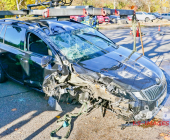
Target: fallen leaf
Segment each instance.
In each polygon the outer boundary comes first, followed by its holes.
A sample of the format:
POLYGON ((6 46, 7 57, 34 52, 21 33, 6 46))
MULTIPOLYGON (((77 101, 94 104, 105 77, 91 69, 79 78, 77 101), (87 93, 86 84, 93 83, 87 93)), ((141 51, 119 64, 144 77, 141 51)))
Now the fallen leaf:
POLYGON ((160 136, 167 136, 169 134, 163 133, 161 133, 160 136))
POLYGON ((92 119, 97 119, 95 117, 92 119))
POLYGON ((10 111, 16 111, 18 109, 14 108, 10 111))
POLYGON ((160 136, 165 136, 164 133, 161 133, 160 136))
POLYGON ((170 140, 170 137, 169 136, 165 136, 164 139, 166 140, 170 140))
POLYGON ((59 119, 61 117, 59 116, 55 116, 59 119))
POLYGON ((15 131, 19 130, 17 129, 19 128, 15 128, 15 131))

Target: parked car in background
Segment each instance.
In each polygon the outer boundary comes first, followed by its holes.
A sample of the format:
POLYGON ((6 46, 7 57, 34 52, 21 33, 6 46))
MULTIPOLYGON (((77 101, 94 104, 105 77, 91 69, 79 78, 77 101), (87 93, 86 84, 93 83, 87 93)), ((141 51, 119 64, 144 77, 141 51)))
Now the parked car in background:
POLYGON ((104 16, 104 22, 105 22, 109 23, 110 22, 110 18, 108 16, 104 16))
POLYGON ((112 15, 109 16, 111 22, 116 23, 117 23, 118 20, 120 20, 120 16, 112 15))
POLYGON ((128 15, 127 17, 129 21, 132 21, 132 15, 128 15))
POLYGON ((105 22, 110 22, 110 20, 108 16, 97 16, 97 18, 99 22, 99 24, 101 24, 105 22))
POLYGON ((144 12, 136 12, 136 16, 138 20, 142 20, 146 22, 155 20, 157 18, 153 15, 149 15, 148 13, 144 12))
POLYGON ((80 22, 84 21, 84 16, 82 15, 80 16, 70 16, 70 19, 80 22))
POLYGON ((158 13, 148 13, 149 15, 153 15, 158 19, 162 19, 163 17, 158 13))
POLYGON ((162 19, 166 19, 170 20, 170 13, 163 13, 161 16, 164 18, 162 19))

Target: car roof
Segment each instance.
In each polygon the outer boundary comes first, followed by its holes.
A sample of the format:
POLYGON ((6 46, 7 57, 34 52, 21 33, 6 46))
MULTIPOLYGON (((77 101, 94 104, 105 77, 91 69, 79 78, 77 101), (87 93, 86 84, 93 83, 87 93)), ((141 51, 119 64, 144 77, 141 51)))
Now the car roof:
MULTIPOLYGON (((16 20, 6 19, 2 19, 4 20, 0 20, 0 24, 4 23, 7 24, 17 24, 19 26, 23 26, 23 25, 28 28, 30 26, 38 28, 44 32, 43 28, 44 29, 45 28, 49 30, 50 34, 47 35, 50 35, 57 34, 57 30, 58 32, 59 33, 69 31, 77 29, 79 29, 87 27, 88 26, 79 22, 73 21, 75 20, 65 21, 57 21, 57 19, 40 19, 24 21, 16 20), (54 30, 55 28, 55 32, 54 34, 54 30)), ((32 29, 34 29, 33 27, 32 29)), ((47 33, 46 31, 45 33, 47 33)))
POLYGON ((70 21, 72 22, 68 21, 63 21, 49 20, 40 20, 39 23, 46 24, 47 26, 52 28, 53 27, 57 27, 65 29, 67 31, 73 30, 85 27, 87 25, 82 24, 78 22, 70 21))

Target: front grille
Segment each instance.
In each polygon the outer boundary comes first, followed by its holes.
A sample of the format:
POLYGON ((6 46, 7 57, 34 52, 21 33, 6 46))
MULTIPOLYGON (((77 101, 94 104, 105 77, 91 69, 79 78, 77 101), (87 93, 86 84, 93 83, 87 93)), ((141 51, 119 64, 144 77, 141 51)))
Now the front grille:
POLYGON ((159 85, 155 85, 151 87, 144 90, 142 90, 143 94, 150 100, 155 100, 158 96, 159 98, 159 96, 162 92, 166 86, 166 79, 163 73, 163 78, 161 79, 161 83, 159 85))

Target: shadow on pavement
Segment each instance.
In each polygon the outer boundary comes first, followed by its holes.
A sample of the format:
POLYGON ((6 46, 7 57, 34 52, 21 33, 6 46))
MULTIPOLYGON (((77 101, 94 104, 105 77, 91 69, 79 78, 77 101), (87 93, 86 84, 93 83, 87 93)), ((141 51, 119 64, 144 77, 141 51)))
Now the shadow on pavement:
MULTIPOLYGON (((26 132, 25 139, 28 140, 32 139, 43 131, 51 125, 57 120, 56 116, 58 115, 61 117, 65 115, 67 113, 73 111, 76 107, 80 107, 80 105, 73 105, 64 103, 60 103, 61 106, 64 112, 60 112, 56 111, 47 104, 48 101, 44 99, 45 95, 45 94, 31 90, 16 83, 11 81, 7 81, 6 83, 3 83, 3 88, 7 90, 7 89, 12 88, 14 92, 13 91, 14 94, 12 95, 10 90, 10 93, 7 92, 7 95, 4 94, 4 95, 0 97, 0 139, 2 138, 6 139, 6 136, 19 130, 23 132, 23 133, 26 132), (19 86, 21 88, 19 89, 23 92, 15 92, 16 91, 19 86)), ((51 127, 47 133, 47 134, 49 138, 50 133, 48 132, 54 130, 51 127)), ((55 129, 55 127, 57 125, 53 125, 55 129)))

